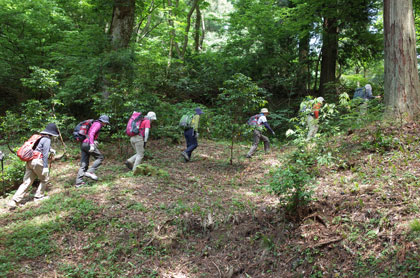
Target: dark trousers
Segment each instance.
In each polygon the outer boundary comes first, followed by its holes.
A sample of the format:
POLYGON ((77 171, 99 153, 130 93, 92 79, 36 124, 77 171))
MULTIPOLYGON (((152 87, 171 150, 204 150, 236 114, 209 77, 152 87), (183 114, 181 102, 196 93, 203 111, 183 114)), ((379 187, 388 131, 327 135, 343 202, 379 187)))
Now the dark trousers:
POLYGON ((197 138, 194 135, 194 130, 195 129, 191 128, 184 131, 184 135, 186 140, 187 148, 185 151, 190 158, 192 153, 198 146, 197 138))
POLYGON ((79 184, 83 182, 83 177, 85 172, 94 173, 101 164, 104 159, 104 157, 101 153, 95 145, 95 147, 93 152, 89 152, 90 146, 88 143, 82 143, 81 146, 81 159, 79 171, 78 171, 76 180, 76 184, 79 184), (89 164, 90 156, 94 156, 95 160, 90 168, 89 169, 89 164))

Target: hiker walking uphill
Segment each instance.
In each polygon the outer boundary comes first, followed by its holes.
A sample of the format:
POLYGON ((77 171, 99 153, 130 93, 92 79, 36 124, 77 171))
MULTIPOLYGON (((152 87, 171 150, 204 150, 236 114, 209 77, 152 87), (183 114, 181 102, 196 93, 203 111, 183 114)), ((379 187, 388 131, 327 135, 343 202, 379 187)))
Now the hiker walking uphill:
POLYGON ((90 126, 86 127, 87 130, 86 137, 81 144, 81 158, 80 167, 77 175, 75 187, 79 187, 85 184, 82 177, 87 177, 93 180, 97 180, 98 178, 95 173, 95 172, 102 163, 104 157, 97 147, 98 143, 97 141, 101 128, 109 123, 109 117, 106 115, 101 115, 98 120, 94 121, 90 126), (90 168, 89 165, 90 156, 94 156, 95 160, 90 168))
POLYGON ((141 162, 144 156, 144 152, 150 134, 151 122, 157 119, 155 112, 150 111, 144 118, 140 112, 134 112, 127 123, 127 127, 126 131, 127 135, 131 136, 130 141, 131 144, 136 153, 128 159, 126 160, 125 164, 129 169, 134 171, 141 162))
POLYGON ((59 134, 57 127, 54 123, 49 123, 43 131, 38 134, 33 135, 18 151, 18 155, 21 160, 26 161, 26 168, 22 184, 21 184, 9 203, 10 208, 14 208, 21 202, 25 195, 25 193, 38 176, 40 183, 35 194, 34 200, 38 201, 46 198, 44 194, 46 186, 49 182, 49 169, 48 165, 50 154, 55 155, 55 151, 51 147, 51 136, 56 138, 59 134))
POLYGON ((274 136, 276 134, 275 133, 272 129, 268 123, 267 118, 267 116, 269 113, 267 108, 262 108, 259 114, 253 116, 248 120, 248 124, 252 126, 255 126, 253 133, 254 138, 252 146, 246 156, 247 158, 251 158, 252 156, 255 152, 257 148, 260 141, 261 139, 264 143, 264 150, 267 154, 270 150, 270 143, 269 138, 265 136, 262 134, 264 129, 266 129, 270 131, 274 136))
POLYGON ((198 146, 198 140, 199 132, 198 132, 200 116, 204 112, 199 108, 195 108, 195 114, 188 114, 181 117, 180 124, 179 122, 180 127, 184 128, 184 135, 186 142, 187 147, 181 154, 185 162, 190 161, 192 153, 198 146))
POLYGON ((315 136, 317 132, 319 127, 318 124, 319 112, 321 108, 324 101, 324 97, 319 97, 311 101, 311 109, 307 116, 307 122, 309 131, 308 132, 307 136, 307 140, 309 140, 315 136))

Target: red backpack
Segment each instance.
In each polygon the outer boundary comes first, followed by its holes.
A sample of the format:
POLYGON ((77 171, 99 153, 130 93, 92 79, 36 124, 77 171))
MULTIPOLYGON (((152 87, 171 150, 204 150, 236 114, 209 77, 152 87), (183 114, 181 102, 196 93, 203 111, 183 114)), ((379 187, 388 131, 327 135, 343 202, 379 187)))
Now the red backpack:
POLYGON ((140 133, 140 129, 141 123, 144 119, 144 116, 140 113, 142 112, 133 112, 127 124, 126 129, 126 134, 129 136, 134 136, 139 134, 140 133))
POLYGON ((38 144, 39 140, 43 137, 41 134, 34 134, 19 148, 17 152, 17 156, 23 161, 30 161, 38 157, 41 157, 41 154, 39 152, 35 152, 34 150, 38 144))
POLYGON ((91 126, 94 121, 93 119, 89 119, 79 123, 75 128, 73 132, 73 136, 75 140, 79 142, 83 142, 86 138, 88 134, 88 132, 91 126))

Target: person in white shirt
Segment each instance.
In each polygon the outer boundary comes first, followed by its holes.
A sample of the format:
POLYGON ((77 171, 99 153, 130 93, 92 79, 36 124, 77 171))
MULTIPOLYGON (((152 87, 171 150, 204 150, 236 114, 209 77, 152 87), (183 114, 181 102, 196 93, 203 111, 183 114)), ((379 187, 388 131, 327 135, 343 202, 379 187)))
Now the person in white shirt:
POLYGON ((275 133, 272 129, 268 123, 267 118, 267 116, 269 113, 267 108, 262 108, 260 112, 260 116, 258 118, 257 123, 253 132, 254 136, 254 138, 252 146, 246 156, 247 158, 251 158, 252 156, 255 152, 257 148, 260 141, 261 140, 263 141, 264 145, 264 150, 267 154, 270 150, 270 142, 268 137, 263 135, 262 133, 264 129, 265 128, 270 131, 274 136, 276 134, 275 133))

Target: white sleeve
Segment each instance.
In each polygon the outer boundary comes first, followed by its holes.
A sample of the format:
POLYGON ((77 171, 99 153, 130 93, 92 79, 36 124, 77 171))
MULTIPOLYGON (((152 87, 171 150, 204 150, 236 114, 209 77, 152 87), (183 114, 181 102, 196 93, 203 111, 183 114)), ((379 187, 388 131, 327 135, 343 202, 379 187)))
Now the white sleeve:
POLYGON ((257 124, 260 125, 266 122, 267 122, 267 120, 266 116, 260 116, 258 120, 257 124))
POLYGON ((149 135, 149 131, 150 129, 149 128, 145 128, 145 131, 144 142, 147 142, 149 135))

